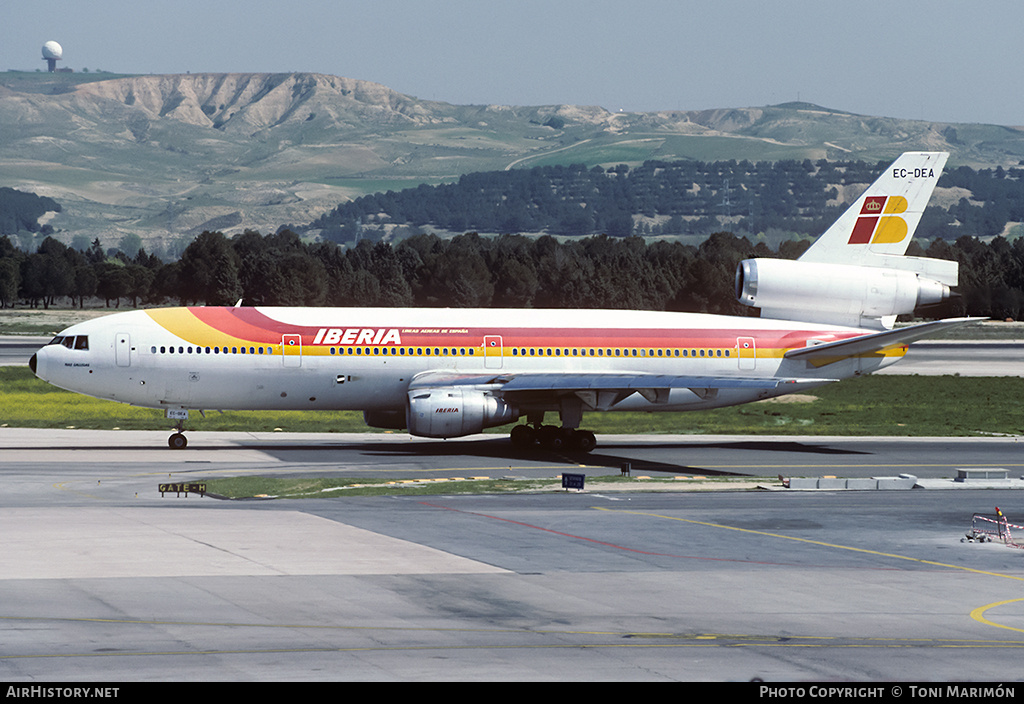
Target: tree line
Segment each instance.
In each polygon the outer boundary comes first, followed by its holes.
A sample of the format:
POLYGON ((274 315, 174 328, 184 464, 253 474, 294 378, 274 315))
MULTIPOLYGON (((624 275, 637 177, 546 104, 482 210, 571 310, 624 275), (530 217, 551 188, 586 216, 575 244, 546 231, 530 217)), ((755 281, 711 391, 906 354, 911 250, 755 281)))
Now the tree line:
MULTIPOLYGON (((505 235, 485 238, 471 232, 447 240, 431 234, 413 236, 396 245, 365 240, 347 249, 330 242, 305 243, 294 231, 283 230, 268 236, 251 230, 230 238, 219 232, 204 232, 191 243, 178 261, 165 262, 141 249, 132 258, 121 252, 109 257, 97 240, 84 252, 47 237, 34 253, 25 253, 0 236, 0 306, 48 307, 64 300, 80 307, 99 299, 109 307, 176 304, 292 306, 383 306, 643 309, 750 315, 755 312, 735 301, 734 274, 738 261, 753 257, 798 258, 810 241, 785 241, 776 249, 727 232, 714 233, 699 246, 634 237, 617 238, 604 235, 560 241, 550 236, 505 235)), ((959 295, 939 308, 923 312, 932 317, 968 315, 1019 319, 1024 313, 1024 237, 1011 242, 999 236, 989 243, 968 236, 950 242, 936 237, 926 248, 913 241, 907 254, 954 260, 960 263, 959 295)))
MULTIPOLYGON (((431 227, 454 232, 542 232, 567 236, 605 234, 616 237, 691 234, 704 235, 724 229, 743 235, 776 230, 810 236, 821 233, 844 209, 838 187, 869 184, 888 166, 887 162, 785 160, 769 162, 729 161, 710 162, 690 161, 649 161, 638 167, 588 168, 582 164, 466 174, 453 183, 372 194, 342 204, 299 231, 318 230, 325 239, 340 243, 379 238, 395 227, 431 227)), ((937 185, 942 188, 962 188, 970 193, 944 208, 933 205, 926 210, 922 228, 933 236, 954 240, 966 233, 981 237, 999 236, 1010 222, 1024 222, 1024 168, 975 170, 965 166, 945 172, 937 185)))

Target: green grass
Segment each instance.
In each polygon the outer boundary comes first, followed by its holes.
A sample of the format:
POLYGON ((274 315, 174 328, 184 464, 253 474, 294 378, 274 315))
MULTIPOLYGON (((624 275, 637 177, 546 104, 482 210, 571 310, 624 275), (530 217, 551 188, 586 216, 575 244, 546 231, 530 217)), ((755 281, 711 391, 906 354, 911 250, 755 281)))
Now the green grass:
POLYGON ((751 137, 720 137, 676 135, 659 132, 645 132, 631 131, 627 134, 610 136, 605 135, 564 148, 559 148, 524 158, 515 165, 520 168, 580 163, 593 164, 611 164, 624 163, 638 165, 649 159, 693 159, 707 161, 734 159, 759 160, 821 158, 824 150, 817 148, 782 145, 751 137))
MULTIPOLYGON (((206 480, 207 493, 232 499, 255 498, 295 499, 393 495, 416 496, 556 491, 561 490, 560 478, 533 479, 519 478, 481 479, 451 478, 447 479, 391 480, 383 479, 315 477, 278 477, 252 476, 206 480)), ((636 477, 624 477, 617 475, 603 476, 587 476, 587 484, 618 485, 623 488, 642 486, 646 489, 669 485, 675 490, 686 485, 674 478, 636 477)), ((702 479, 701 484, 713 483, 724 490, 737 481, 733 478, 702 479)), ((744 483, 773 480, 748 477, 743 479, 744 483)))
MULTIPOLYGON (((584 426, 599 434, 648 433, 796 435, 966 436, 994 434, 1024 435, 1024 379, 1013 377, 1002 378, 898 376, 868 376, 822 387, 813 392, 817 400, 809 402, 763 403, 692 413, 593 413, 585 415, 584 426)), ((157 410, 138 408, 63 391, 36 379, 26 367, 1 367, 0 372, 0 426, 107 429, 168 429, 172 424, 157 410)), ((359 412, 215 412, 208 411, 205 418, 193 413, 186 427, 198 431, 369 432, 359 412)), ((507 433, 509 425, 489 432, 507 433)))
POLYGON ((75 323, 101 316, 116 313, 116 309, 101 308, 75 309, 60 309, 54 308, 49 310, 29 309, 11 309, 0 311, 0 335, 52 336, 61 330, 75 323))
POLYGON ((344 496, 374 496, 399 494, 411 496, 519 492, 558 488, 561 484, 555 479, 506 479, 388 480, 384 479, 315 477, 305 478, 254 476, 207 480, 207 492, 229 498, 265 497, 270 498, 324 498, 344 496))
POLYGON ((818 400, 808 403, 765 402, 708 411, 680 414, 593 414, 586 416, 586 426, 595 432, 658 433, 705 433, 777 435, 902 436, 964 436, 998 434, 1015 435, 1024 434, 1024 379, 1015 377, 995 378, 944 376, 869 376, 848 380, 817 389, 812 392, 818 400))
MULTIPOLYGON (((56 388, 36 378, 26 367, 0 367, 0 427, 24 427, 144 430, 155 429, 168 429, 174 425, 159 410, 139 408, 110 401, 96 399, 56 388)), ((296 432, 363 432, 367 430, 359 412, 292 411, 270 412, 238 412, 222 413, 207 411, 205 419, 197 413, 191 414, 186 428, 207 431, 271 431, 277 429, 296 432)))

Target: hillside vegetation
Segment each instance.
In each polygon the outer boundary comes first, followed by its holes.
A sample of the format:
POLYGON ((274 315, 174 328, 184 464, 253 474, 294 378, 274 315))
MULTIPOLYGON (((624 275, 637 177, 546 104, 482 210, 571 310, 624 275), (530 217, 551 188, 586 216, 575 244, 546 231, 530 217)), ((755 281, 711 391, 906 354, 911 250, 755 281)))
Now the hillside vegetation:
POLYGON ((854 115, 802 103, 740 109, 622 113, 582 106, 460 106, 418 99, 370 82, 318 74, 207 74, 111 77, 105 74, 44 74, 0 72, 0 170, 7 186, 53 198, 64 207, 50 222, 59 237, 81 236, 111 242, 129 234, 140 236, 152 251, 156 243, 178 251, 203 230, 275 230, 284 223, 309 223, 348 199, 369 193, 454 181, 463 174, 550 165, 639 166, 645 161, 699 160, 888 160, 904 150, 940 149, 952 152, 951 166, 1012 167, 1024 157, 1024 133, 1014 128, 986 125, 953 125, 854 115))
MULTIPOLYGON (((575 165, 468 174, 453 183, 364 196, 340 205, 305 228, 339 244, 364 239, 400 239, 403 233, 429 226, 440 231, 463 232, 467 230, 496 233, 542 232, 570 237, 598 233, 614 236, 699 236, 698 240, 720 230, 778 241, 797 235, 816 238, 888 165, 887 161, 871 165, 858 161, 792 161, 756 162, 731 160, 722 162, 649 161, 634 169, 624 164, 607 169, 575 165)), ((953 240, 966 235, 988 238, 1006 234, 1019 236, 1024 215, 1024 168, 976 170, 963 166, 944 173, 921 222, 920 236, 953 240)))

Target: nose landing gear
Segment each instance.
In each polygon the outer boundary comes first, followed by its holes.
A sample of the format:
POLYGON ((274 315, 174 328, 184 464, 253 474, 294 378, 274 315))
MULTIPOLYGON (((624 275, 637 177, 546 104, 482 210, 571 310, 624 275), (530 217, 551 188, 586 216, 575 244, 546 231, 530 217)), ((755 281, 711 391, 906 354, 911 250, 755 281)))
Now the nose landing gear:
POLYGON ((188 416, 188 410, 173 410, 169 409, 166 413, 167 418, 176 419, 175 427, 175 431, 168 439, 168 446, 172 449, 186 449, 188 441, 184 433, 184 423, 188 416))

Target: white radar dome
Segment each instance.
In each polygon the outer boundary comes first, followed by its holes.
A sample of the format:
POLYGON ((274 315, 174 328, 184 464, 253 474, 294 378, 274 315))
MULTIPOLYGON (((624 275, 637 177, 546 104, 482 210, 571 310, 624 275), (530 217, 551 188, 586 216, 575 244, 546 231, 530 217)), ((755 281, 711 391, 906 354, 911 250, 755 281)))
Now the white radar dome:
POLYGON ((42 55, 44 59, 51 59, 58 60, 62 58, 62 48, 60 44, 55 41, 47 41, 42 47, 42 55))

